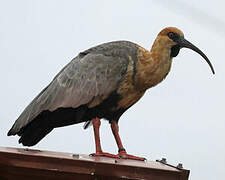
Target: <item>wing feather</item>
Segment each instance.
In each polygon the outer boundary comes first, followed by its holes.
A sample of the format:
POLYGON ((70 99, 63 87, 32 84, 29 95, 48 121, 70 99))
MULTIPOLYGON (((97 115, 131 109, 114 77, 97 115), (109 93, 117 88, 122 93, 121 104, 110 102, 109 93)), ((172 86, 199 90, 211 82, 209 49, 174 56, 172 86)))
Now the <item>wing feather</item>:
POLYGON ((127 69, 128 59, 121 57, 117 57, 106 55, 99 53, 89 53, 83 56, 79 55, 75 58, 60 71, 49 85, 30 103, 16 121, 12 129, 11 134, 16 134, 21 128, 25 126, 30 122, 40 113, 45 110, 53 111, 61 107, 71 107, 75 108, 81 105, 86 104, 91 104, 91 106, 96 106, 103 100, 112 92, 118 88, 119 84, 123 79, 127 69))

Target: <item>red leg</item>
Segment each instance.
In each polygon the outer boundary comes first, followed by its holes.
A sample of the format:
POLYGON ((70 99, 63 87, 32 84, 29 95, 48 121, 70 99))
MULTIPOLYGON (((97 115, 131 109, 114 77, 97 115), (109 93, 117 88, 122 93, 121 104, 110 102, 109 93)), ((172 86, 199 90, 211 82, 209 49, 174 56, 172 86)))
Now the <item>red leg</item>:
POLYGON ((96 149, 96 153, 90 154, 93 156, 103 156, 107 157, 118 158, 118 156, 113 154, 103 152, 101 147, 100 138, 99 131, 100 125, 101 123, 99 118, 96 118, 92 120, 93 127, 94 131, 95 143, 96 149))
POLYGON ((126 153, 126 151, 122 144, 122 142, 119 135, 119 127, 117 123, 118 122, 112 121, 111 124, 111 128, 117 144, 119 150, 118 151, 118 155, 120 158, 127 159, 140 160, 144 161, 145 159, 145 158, 134 156, 126 153))

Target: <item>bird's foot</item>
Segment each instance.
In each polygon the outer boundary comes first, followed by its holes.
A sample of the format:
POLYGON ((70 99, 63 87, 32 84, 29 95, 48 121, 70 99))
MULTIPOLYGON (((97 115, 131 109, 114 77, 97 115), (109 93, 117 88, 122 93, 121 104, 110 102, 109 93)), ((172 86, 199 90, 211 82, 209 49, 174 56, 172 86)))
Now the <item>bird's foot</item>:
POLYGON ((110 153, 102 152, 98 152, 90 154, 90 156, 99 157, 105 157, 116 158, 120 158, 118 157, 120 156, 116 155, 110 153))
POLYGON ((128 154, 127 154, 125 150, 122 150, 121 152, 120 150, 117 156, 120 156, 118 157, 124 159, 128 159, 137 160, 144 161, 147 159, 145 158, 136 156, 128 154))
POLYGON ((120 151, 117 155, 109 153, 103 152, 98 152, 90 154, 90 156, 97 157, 102 157, 117 158, 126 159, 137 160, 144 161, 147 159, 145 158, 136 156, 128 154, 127 154, 125 150, 121 151, 120 151))

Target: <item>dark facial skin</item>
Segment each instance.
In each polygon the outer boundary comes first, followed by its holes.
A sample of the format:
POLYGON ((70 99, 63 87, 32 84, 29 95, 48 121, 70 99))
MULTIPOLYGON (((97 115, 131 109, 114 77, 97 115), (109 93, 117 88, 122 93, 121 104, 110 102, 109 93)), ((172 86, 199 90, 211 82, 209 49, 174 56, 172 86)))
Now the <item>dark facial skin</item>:
POLYGON ((181 47, 179 45, 175 45, 171 48, 171 52, 170 56, 172 57, 176 57, 179 53, 181 47))

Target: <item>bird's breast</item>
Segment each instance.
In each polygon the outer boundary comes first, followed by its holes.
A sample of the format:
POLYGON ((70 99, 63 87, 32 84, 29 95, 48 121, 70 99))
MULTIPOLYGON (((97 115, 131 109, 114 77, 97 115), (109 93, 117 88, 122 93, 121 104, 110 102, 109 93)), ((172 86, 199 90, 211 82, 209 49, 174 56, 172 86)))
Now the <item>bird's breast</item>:
POLYGON ((118 105, 117 109, 124 108, 128 108, 134 104, 144 95, 145 91, 138 91, 131 89, 127 89, 127 90, 121 93, 120 91, 121 98, 122 97, 118 103, 118 105))
POLYGON ((128 63, 127 73, 124 79, 120 84, 119 88, 118 88, 117 92, 121 97, 121 98, 118 103, 117 109, 124 108, 128 108, 134 104, 144 95, 145 91, 144 89, 144 91, 137 88, 135 80, 136 72, 134 71, 134 67, 136 70, 136 64, 133 64, 133 62, 131 58, 130 57, 129 65, 128 63))

